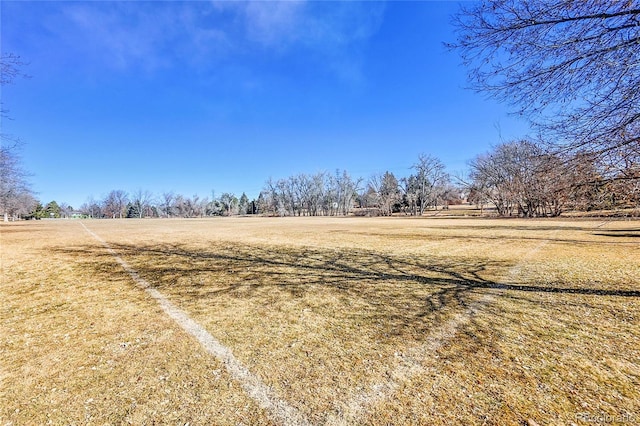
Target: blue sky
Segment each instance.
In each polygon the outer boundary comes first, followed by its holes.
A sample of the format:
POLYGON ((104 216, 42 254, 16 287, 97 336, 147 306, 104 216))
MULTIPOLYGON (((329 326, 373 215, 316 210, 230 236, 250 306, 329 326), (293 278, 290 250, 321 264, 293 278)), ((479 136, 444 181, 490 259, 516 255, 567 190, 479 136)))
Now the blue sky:
POLYGON ((24 140, 22 156, 38 198, 45 203, 52 200, 78 206, 90 197, 100 199, 112 189, 148 190, 156 194, 167 191, 203 197, 228 192, 256 197, 269 177, 280 178, 294 174, 345 169, 355 176, 365 178, 388 170, 400 177, 408 175, 419 154, 426 153, 439 157, 452 173, 466 169, 467 161, 501 141, 526 136, 528 124, 507 114, 508 108, 467 89, 466 73, 456 53, 448 51, 442 43, 455 40, 449 17, 458 7, 455 2, 418 1, 408 2, 204 2, 26 2, 1 1, 1 51, 19 54, 28 65, 24 70, 31 77, 2 88, 2 100, 12 119, 2 119, 2 131, 24 140))

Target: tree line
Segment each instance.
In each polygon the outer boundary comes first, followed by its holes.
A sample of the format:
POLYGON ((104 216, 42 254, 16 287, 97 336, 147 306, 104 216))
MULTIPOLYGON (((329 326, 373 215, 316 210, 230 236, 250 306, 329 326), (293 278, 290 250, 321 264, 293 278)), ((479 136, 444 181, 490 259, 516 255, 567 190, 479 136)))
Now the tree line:
POLYGON ((32 197, 28 199, 19 216, 25 218, 51 218, 75 216, 93 218, 185 218, 246 215, 283 216, 389 216, 395 214, 420 216, 429 210, 447 209, 451 206, 465 202, 476 204, 482 211, 489 206, 496 215, 504 217, 556 217, 569 210, 583 211, 631 208, 630 214, 640 215, 640 173, 630 180, 625 174, 614 177, 588 153, 562 155, 548 150, 546 144, 527 140, 519 140, 500 144, 472 159, 466 176, 451 176, 438 158, 427 154, 420 155, 406 176, 398 177, 389 171, 373 175, 366 179, 351 176, 346 170, 309 174, 301 173, 284 178, 267 180, 257 198, 251 199, 243 192, 239 197, 226 191, 218 196, 213 191, 210 197, 190 196, 168 192, 155 195, 148 191, 140 189, 130 193, 123 190, 112 190, 99 200, 91 198, 76 210, 66 204, 53 201, 43 206, 32 197))
POLYGON ((467 179, 462 179, 469 191, 468 200, 481 207, 487 204, 493 206, 499 216, 541 217, 548 216, 558 216, 567 210, 580 211, 605 210, 620 208, 632 208, 631 214, 640 215, 640 168, 628 168, 612 176, 610 170, 597 160, 595 154, 587 152, 569 153, 562 155, 552 150, 547 150, 547 145, 526 140, 501 143, 489 152, 475 157, 469 164, 469 175, 467 179))
POLYGON ((371 216, 388 215, 399 212, 411 215, 422 215, 428 207, 436 209, 440 206, 462 203, 464 188, 451 184, 451 179, 440 160, 430 155, 421 155, 412 167, 414 171, 410 176, 398 178, 390 171, 370 176, 367 180, 352 177, 346 170, 337 170, 333 173, 298 174, 275 181, 269 178, 257 200, 258 212, 265 214, 283 216, 342 216, 352 214, 371 216))
POLYGON ((319 172, 312 174, 302 173, 278 180, 268 179, 258 197, 250 200, 244 192, 239 197, 226 191, 217 197, 213 191, 211 197, 187 196, 168 191, 157 195, 142 189, 129 193, 124 190, 112 190, 99 200, 91 198, 76 210, 64 203, 51 202, 45 205, 33 200, 30 202, 33 206, 29 214, 22 214, 23 218, 52 218, 77 216, 94 218, 197 217, 256 214, 272 216, 344 216, 356 213, 369 216, 388 215, 399 212, 411 215, 423 214, 427 209, 462 202, 462 187, 453 185, 441 161, 430 155, 421 155, 413 168, 416 172, 399 179, 389 171, 371 176, 368 180, 353 177, 345 170, 333 173, 319 172))

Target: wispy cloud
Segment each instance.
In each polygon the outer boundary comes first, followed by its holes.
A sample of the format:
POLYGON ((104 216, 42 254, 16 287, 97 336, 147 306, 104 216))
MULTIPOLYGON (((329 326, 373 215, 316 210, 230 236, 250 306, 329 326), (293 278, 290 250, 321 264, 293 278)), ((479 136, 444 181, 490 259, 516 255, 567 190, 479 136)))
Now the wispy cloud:
POLYGON ((63 39, 70 34, 80 35, 82 39, 67 40, 72 47, 98 61, 102 59, 105 66, 123 69, 141 67, 150 70, 192 61, 205 54, 210 58, 215 56, 210 54, 229 49, 231 45, 226 32, 214 25, 208 25, 203 17, 207 14, 188 4, 179 7, 171 3, 162 3, 144 6, 133 2, 117 2, 102 4, 86 3, 70 4, 62 12, 70 27, 58 26, 58 32, 63 39))
POLYGON ((329 2, 295 1, 269 2, 256 1, 237 4, 244 19, 245 35, 252 42, 263 47, 281 53, 302 49, 311 53, 318 58, 317 62, 328 68, 342 78, 353 80, 360 79, 362 55, 362 50, 368 39, 378 31, 383 21, 385 5, 383 2, 329 2))
POLYGON ((284 49, 304 46, 308 48, 325 50, 343 47, 350 44, 364 41, 378 30, 382 22, 384 3, 378 2, 329 2, 295 1, 269 2, 255 1, 241 4, 240 10, 243 15, 246 35, 252 41, 267 47, 284 49))
MULTIPOLYGON (((315 61, 315 65, 322 67, 343 78, 356 75, 360 66, 362 49, 370 37, 379 29, 383 20, 384 3, 376 2, 241 1, 216 2, 90 2, 48 3, 46 13, 30 18, 33 26, 39 25, 47 40, 40 48, 54 49, 80 66, 91 66, 117 70, 137 70, 152 71, 169 67, 195 67, 203 69, 214 69, 221 63, 227 63, 256 54, 265 55, 305 55, 315 61)), ((26 5, 25 16, 32 12, 26 5)))

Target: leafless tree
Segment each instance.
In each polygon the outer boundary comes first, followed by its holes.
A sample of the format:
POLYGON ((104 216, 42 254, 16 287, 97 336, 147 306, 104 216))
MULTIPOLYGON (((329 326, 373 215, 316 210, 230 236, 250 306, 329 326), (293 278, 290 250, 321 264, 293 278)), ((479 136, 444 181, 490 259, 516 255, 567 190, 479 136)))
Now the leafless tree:
POLYGON ((316 216, 321 215, 346 215, 351 212, 361 180, 352 178, 347 171, 337 170, 334 176, 321 171, 313 175, 299 174, 275 181, 271 178, 265 183, 265 187, 258 199, 258 207, 261 214, 272 214, 281 216, 304 215, 316 216))
POLYGON ((105 198, 103 201, 103 209, 106 215, 112 218, 122 218, 124 213, 125 208, 129 200, 127 192, 123 190, 112 190, 105 198))
POLYGON ((494 204, 499 215, 504 216, 518 215, 527 217, 544 216, 558 216, 567 204, 573 183, 570 176, 563 169, 564 160, 558 156, 547 153, 533 142, 524 140, 500 144, 487 154, 478 155, 470 164, 472 182, 469 189, 480 199, 487 199, 494 204))
POLYGON ((199 199, 197 203, 195 203, 198 216, 203 217, 207 216, 207 212, 210 202, 207 196, 203 198, 199 199))
POLYGON ((103 207, 91 195, 84 204, 82 204, 79 209, 82 214, 87 216, 91 218, 103 218, 103 207))
MULTIPOLYGON (((34 198, 28 183, 28 174, 23 168, 19 154, 20 143, 19 139, 0 131, 0 211, 5 222, 11 217, 16 217, 29 208, 33 207, 31 202, 34 198)), ((18 56, 11 53, 3 53, 0 57, 0 86, 13 83, 16 78, 24 75, 20 69, 25 65, 18 56)), ((8 111, 4 108, 4 104, 0 102, 0 118, 7 119, 8 111)))
POLYGON ((28 173, 23 169, 20 157, 18 153, 19 145, 17 141, 6 144, 9 140, 5 138, 0 146, 0 211, 3 215, 3 219, 6 223, 10 218, 16 218, 20 211, 24 210, 24 202, 33 197, 28 181, 28 173))
POLYGON ((326 190, 326 183, 325 185, 326 175, 324 172, 319 172, 307 178, 307 191, 305 194, 307 207, 311 216, 317 216, 323 214, 323 207, 326 190))
POLYGON ((530 117, 545 139, 554 141, 554 148, 563 152, 588 152, 609 163, 612 176, 620 176, 623 168, 640 164, 640 3, 636 0, 604 1, 545 0, 531 1, 509 0, 488 0, 464 4, 454 20, 458 32, 457 41, 449 46, 459 50, 470 71, 470 79, 474 88, 513 105, 517 112, 530 117))
POLYGON ((73 215, 74 210, 72 206, 65 202, 60 202, 59 205, 60 217, 63 218, 69 218, 73 215))
POLYGON ((174 206, 174 202, 176 197, 173 192, 169 191, 170 192, 163 192, 160 198, 160 210, 164 216, 168 218, 173 215, 174 206))
POLYGON ((178 193, 175 197, 172 210, 180 217, 191 218, 200 215, 201 209, 199 196, 195 195, 192 197, 186 197, 178 193))
POLYGON ((223 193, 220 197, 220 201, 224 209, 224 214, 227 216, 231 216, 237 214, 239 201, 235 195, 231 193, 223 193))
POLYGON ((428 206, 432 206, 436 207, 441 196, 445 185, 449 182, 449 177, 445 170, 445 166, 438 158, 425 154, 421 154, 418 159, 418 162, 411 167, 416 171, 415 178, 410 180, 411 184, 408 189, 412 191, 417 205, 417 213, 422 216, 425 210, 428 206))
MULTIPOLYGON (((22 68, 27 64, 21 60, 20 56, 12 53, 5 53, 3 52, 0 57, 0 85, 2 86, 13 83, 17 77, 27 77, 27 75, 22 72, 22 68)), ((4 107, 4 105, 0 100, 0 117, 7 118, 8 112, 4 107)))
POLYGON ((352 210, 354 201, 357 195, 358 190, 362 180, 360 179, 353 179, 346 170, 343 171, 337 170, 335 174, 331 179, 330 184, 332 189, 330 192, 334 194, 335 198, 333 206, 335 205, 334 214, 339 215, 348 215, 352 210))
POLYGON ((372 175, 369 180, 368 185, 372 193, 375 193, 377 200, 377 204, 380 210, 380 213, 385 216, 391 215, 395 206, 401 198, 398 180, 396 178, 392 173, 387 171, 383 174, 372 175))
POLYGON ((138 218, 146 217, 152 215, 151 209, 153 197, 153 195, 150 191, 146 190, 138 189, 132 194, 131 202, 133 206, 138 218))

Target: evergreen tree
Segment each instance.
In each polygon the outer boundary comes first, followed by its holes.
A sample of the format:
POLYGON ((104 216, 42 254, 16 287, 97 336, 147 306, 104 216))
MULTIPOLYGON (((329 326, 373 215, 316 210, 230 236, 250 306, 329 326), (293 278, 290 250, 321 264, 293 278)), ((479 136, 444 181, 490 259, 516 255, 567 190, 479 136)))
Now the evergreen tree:
POLYGON ((240 198, 238 207, 239 209, 239 214, 250 214, 250 212, 251 206, 248 198, 246 194, 243 192, 240 198))
POLYGON ((55 201, 51 201, 45 206, 44 211, 44 217, 51 218, 60 218, 60 208, 57 202, 55 201))

